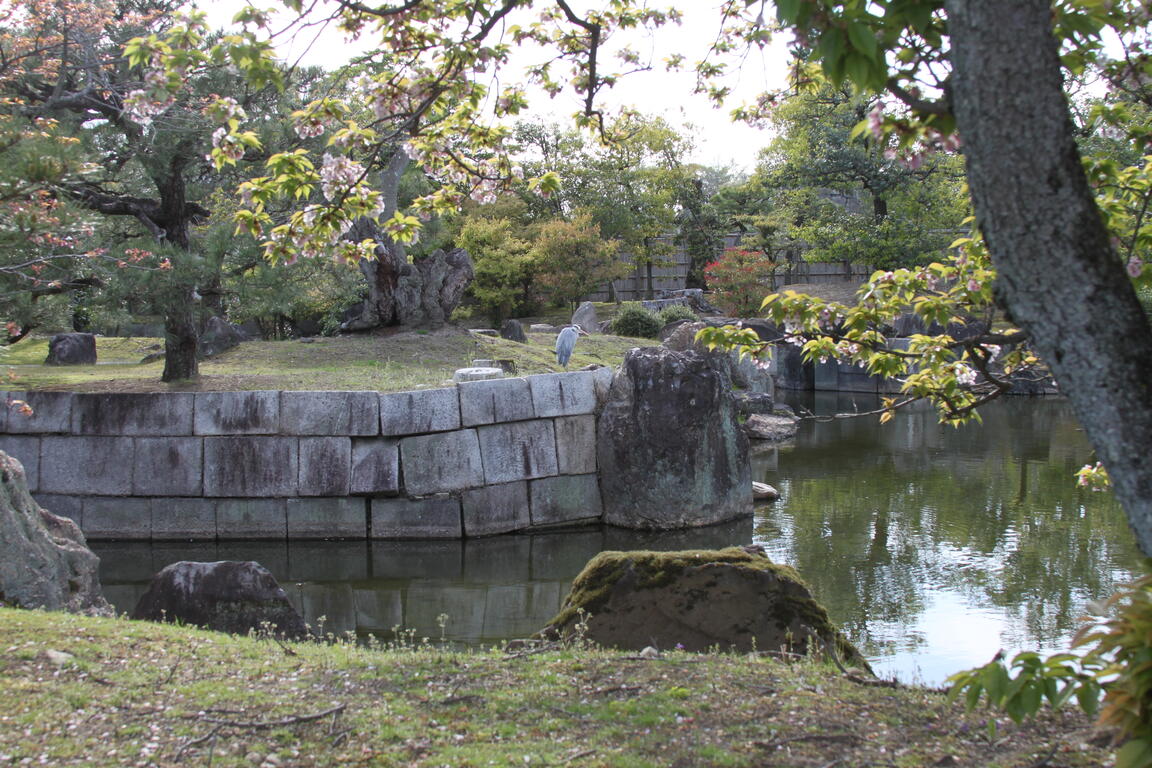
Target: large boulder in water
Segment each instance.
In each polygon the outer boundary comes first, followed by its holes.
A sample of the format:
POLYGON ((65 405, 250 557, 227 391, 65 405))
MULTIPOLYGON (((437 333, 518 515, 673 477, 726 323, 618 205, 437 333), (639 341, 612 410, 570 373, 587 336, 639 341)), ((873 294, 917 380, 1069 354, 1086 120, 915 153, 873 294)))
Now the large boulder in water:
POLYGON ((51 514, 38 506, 29 494, 23 468, 18 460, 0 451, 0 585, 0 603, 25 608, 39 608, 96 614, 111 614, 111 608, 102 595, 98 575, 99 558, 89 549, 79 528, 69 519, 51 514))
POLYGON ((45 365, 93 365, 97 363, 97 351, 94 333, 63 333, 54 335, 49 339, 49 350, 45 361, 45 365))
POLYGON ((577 635, 603 646, 636 651, 651 645, 663 649, 682 648, 689 651, 785 651, 803 654, 833 648, 842 661, 868 668, 862 656, 836 629, 793 567, 773 563, 757 548, 732 547, 720 550, 693 550, 674 552, 602 552, 590 561, 576 578, 560 612, 541 634, 567 639, 577 635))
POLYGON ((597 450, 605 523, 633 529, 674 529, 709 525, 752 514, 751 481, 747 439, 738 423, 738 414, 725 356, 701 354, 694 351, 676 352, 660 347, 630 349, 613 380, 598 423, 597 450))
POLYGON ((302 618, 291 605, 286 594, 269 571, 255 561, 190 562, 181 561, 168 566, 155 575, 147 591, 140 599, 132 613, 132 619, 159 621, 177 621, 227 633, 238 634, 267 630, 284 637, 301 638, 309 634, 302 618))

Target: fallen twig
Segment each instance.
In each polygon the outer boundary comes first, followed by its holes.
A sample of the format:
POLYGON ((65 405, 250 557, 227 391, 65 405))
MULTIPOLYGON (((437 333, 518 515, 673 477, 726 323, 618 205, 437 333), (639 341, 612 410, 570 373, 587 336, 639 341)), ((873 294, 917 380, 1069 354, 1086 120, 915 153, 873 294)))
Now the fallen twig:
POLYGON ((832 734, 807 734, 781 739, 775 739, 771 741, 753 741, 751 745, 764 749, 775 749, 787 744, 806 741, 829 741, 847 743, 857 742, 861 740, 859 736, 849 733, 834 733, 832 734))
POLYGON ((225 726, 222 724, 217 724, 203 736, 190 740, 180 747, 175 754, 175 760, 180 761, 186 751, 207 741, 214 740, 218 733, 225 726))
POLYGON ((328 716, 340 713, 346 708, 346 704, 340 704, 318 713, 292 716, 273 721, 252 721, 246 722, 221 719, 202 716, 197 717, 200 721, 226 726, 245 729, 258 730, 282 727, 320 720, 328 716))

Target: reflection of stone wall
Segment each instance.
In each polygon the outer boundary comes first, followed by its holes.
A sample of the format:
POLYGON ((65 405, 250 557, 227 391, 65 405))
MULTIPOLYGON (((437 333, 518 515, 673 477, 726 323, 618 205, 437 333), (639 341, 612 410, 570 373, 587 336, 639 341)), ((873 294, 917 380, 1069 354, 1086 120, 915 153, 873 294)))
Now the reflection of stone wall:
POLYGON ((48 510, 74 519, 90 539, 170 540, 352 538, 389 539, 462 538, 599 520, 601 508, 596 472, 595 421, 599 394, 607 390, 613 372, 603 369, 464 383, 452 388, 398 393, 281 391, 148 394, 14 393, 34 408, 31 417, 0 409, 0 448, 23 462, 36 500, 48 510))
POLYGON ((447 638, 472 645, 532 635, 558 613, 571 581, 594 555, 606 549, 713 549, 751 540, 752 520, 748 518, 719 526, 675 532, 641 532, 599 527, 570 531, 461 540, 366 541, 98 542, 92 547, 101 559, 100 579, 106 596, 119 612, 130 611, 148 587, 153 574, 176 561, 256 560, 272 572, 304 619, 315 628, 324 616, 324 631, 340 634, 350 631, 387 638, 397 626, 413 630, 418 637, 440 638, 438 616, 447 613, 447 638))

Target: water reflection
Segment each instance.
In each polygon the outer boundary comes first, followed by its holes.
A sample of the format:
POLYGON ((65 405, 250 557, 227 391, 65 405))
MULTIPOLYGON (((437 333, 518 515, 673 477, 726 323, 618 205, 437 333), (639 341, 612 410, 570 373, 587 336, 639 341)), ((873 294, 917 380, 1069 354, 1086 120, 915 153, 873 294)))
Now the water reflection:
MULTIPOLYGON (((1012 399, 992 404, 984 413, 984 423, 956 429, 941 427, 929 410, 904 413, 882 428, 875 417, 804 423, 791 444, 756 451, 753 476, 779 488, 781 500, 758 510, 755 520, 690 532, 646 534, 610 529, 449 542, 224 542, 208 544, 93 544, 102 559, 101 577, 110 600, 122 611, 131 610, 155 571, 177 560, 255 559, 271 569, 311 625, 324 616, 326 631, 388 637, 395 626, 413 629, 418 637, 440 637, 437 616, 447 614, 446 637, 463 644, 490 644, 536 632, 556 613, 573 577, 593 555, 605 549, 661 549, 711 548, 757 541, 778 561, 796 565, 834 617, 881 671, 936 684, 958 669, 982 663, 1000 649, 1063 649, 1085 601, 1107 595, 1136 572, 1140 558, 1121 511, 1111 496, 1077 489, 1072 473, 1090 458, 1089 448, 1066 403, 1051 399, 1012 399)), ((878 402, 861 396, 822 395, 799 404, 820 413, 873 409, 878 402)))
MULTIPOLYGON (((1089 459, 1089 448, 1065 401, 1008 398, 984 410, 984 423, 955 429, 939 425, 929 409, 907 413, 881 428, 874 417, 803 423, 794 443, 756 453, 753 476, 780 488, 782 500, 757 512, 755 537, 775 559, 795 565, 848 634, 886 671, 936 682, 962 667, 984 662, 999 649, 1060 648, 1075 628, 1084 602, 1107 594, 1134 574, 1140 558, 1121 511, 1111 495, 1091 493, 1075 486, 1072 473, 1089 459)), ((821 394, 800 404, 820 414, 869 410, 878 404, 873 399, 821 394)))
POLYGON ((541 629, 557 612, 573 578, 594 555, 606 549, 653 549, 666 551, 693 548, 717 548, 749 542, 753 536, 751 519, 694 531, 645 534, 609 528, 455 541, 357 542, 241 542, 195 543, 93 542, 92 547, 101 558, 101 577, 106 597, 120 611, 131 611, 155 572, 179 560, 256 560, 273 572, 307 622, 315 627, 323 621, 324 631, 339 634, 350 632, 390 639, 396 626, 413 631, 416 637, 440 638, 439 615, 447 615, 445 638, 467 645, 494 644, 509 638, 525 637, 541 629))

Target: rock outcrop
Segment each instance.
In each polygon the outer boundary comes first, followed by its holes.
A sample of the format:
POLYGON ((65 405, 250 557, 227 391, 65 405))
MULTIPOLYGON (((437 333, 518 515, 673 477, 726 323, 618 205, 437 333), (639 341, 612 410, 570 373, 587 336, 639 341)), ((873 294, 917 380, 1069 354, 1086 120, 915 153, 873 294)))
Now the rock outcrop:
POLYGON ((87 547, 83 534, 72 520, 51 514, 38 506, 29 495, 22 465, 14 458, 0 451, 0 590, 0 603, 25 608, 39 608, 96 614, 111 614, 111 608, 102 595, 98 575, 99 558, 87 547))
POLYGON ((580 304, 572 316, 571 323, 575 325, 579 325, 583 330, 589 333, 600 333, 600 325, 594 305, 591 301, 585 301, 580 304))
POLYGON ((291 605, 286 594, 269 571, 258 563, 251 561, 190 562, 182 561, 168 566, 155 575, 147 591, 140 599, 132 613, 132 619, 181 622, 231 634, 246 634, 252 631, 270 631, 279 636, 300 639, 309 634, 302 618, 291 605))
POLYGON ((794 417, 771 414, 752 414, 745 422, 743 426, 747 435, 753 439, 777 442, 794 438, 798 430, 798 420, 794 417))
POLYGON ((97 361, 97 352, 94 333, 63 333, 54 335, 49 339, 49 350, 45 361, 45 365, 94 365, 97 361))
POLYGON ((590 561, 576 578, 560 612, 541 634, 568 640, 577 635, 602 646, 638 651, 648 646, 664 649, 680 648, 690 651, 782 651, 804 654, 834 649, 841 662, 867 668, 867 662, 831 623, 824 608, 814 600, 808 587, 793 568, 772 563, 758 548, 730 548, 719 550, 692 550, 676 552, 602 552, 590 561))
POLYGON ((221 354, 237 346, 243 341, 248 340, 246 334, 237 327, 219 316, 211 316, 207 320, 199 338, 197 353, 200 359, 207 359, 221 354))
POLYGON ((522 324, 518 320, 512 319, 508 319, 502 325, 500 331, 500 336, 505 339, 527 344, 528 338, 522 324))
POLYGON ((651 347, 630 350, 615 376, 598 423, 597 448, 605 523, 634 529, 668 529, 704 526, 752 514, 751 483, 747 439, 740 428, 725 357, 651 347))

